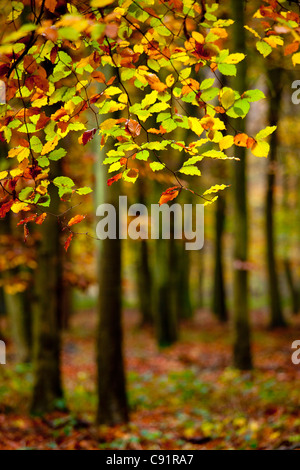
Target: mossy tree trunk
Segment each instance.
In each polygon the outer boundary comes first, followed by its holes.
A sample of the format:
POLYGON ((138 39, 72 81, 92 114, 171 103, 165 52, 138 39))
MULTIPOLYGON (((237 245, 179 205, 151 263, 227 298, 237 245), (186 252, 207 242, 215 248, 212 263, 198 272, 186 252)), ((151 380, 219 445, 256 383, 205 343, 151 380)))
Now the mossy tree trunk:
MULTIPOLYGON (((234 182, 233 186, 234 200, 234 253, 233 306, 234 343, 233 358, 234 366, 239 369, 246 370, 252 367, 248 302, 248 274, 247 269, 248 247, 248 228, 247 205, 246 161, 246 153, 245 148, 236 148, 235 156, 241 160, 235 163, 234 168, 234 182)), ((245 53, 245 46, 244 11, 246 2, 239 0, 231 0, 231 14, 232 18, 235 22, 233 28, 233 49, 237 52, 245 53)), ((245 59, 238 67, 237 76, 232 80, 233 88, 242 94, 246 89, 247 65, 245 59)), ((245 121, 241 119, 235 121, 235 127, 242 133, 245 129, 245 121)))

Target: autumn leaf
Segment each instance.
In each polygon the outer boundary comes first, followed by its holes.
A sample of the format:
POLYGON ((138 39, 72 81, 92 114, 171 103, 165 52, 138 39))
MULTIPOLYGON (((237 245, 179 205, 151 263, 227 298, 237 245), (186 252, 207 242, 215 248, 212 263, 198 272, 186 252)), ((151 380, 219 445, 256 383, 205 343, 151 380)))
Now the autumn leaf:
POLYGON ((13 201, 7 201, 9 202, 2 203, 0 206, 0 218, 4 218, 6 215, 10 210, 13 204, 13 201))
POLYGON ((67 239, 64 245, 64 248, 66 252, 68 251, 70 244, 73 238, 73 233, 71 233, 67 239))
POLYGON ((24 242, 26 243, 29 233, 29 230, 27 225, 25 222, 24 227, 24 242))
POLYGON ((77 215, 71 219, 70 220, 68 223, 69 228, 70 227, 81 222, 81 221, 85 219, 86 216, 81 215, 77 215))
POLYGON ((118 173, 120 174, 117 174, 111 178, 110 177, 107 181, 107 185, 110 186, 115 182, 121 179, 122 177, 122 173, 118 173))
POLYGON ((36 224, 38 225, 42 225, 42 224, 46 218, 47 217, 47 213, 43 213, 37 217, 35 221, 36 224))
POLYGON ((238 133, 234 138, 234 144, 241 147, 247 147, 247 145, 248 135, 244 133, 238 133))
POLYGON ((161 196, 159 202, 160 207, 161 205, 173 200, 177 197, 181 188, 179 186, 175 186, 175 187, 168 188, 167 190, 163 192, 161 196))
POLYGON ((134 137, 138 137, 136 136, 140 135, 141 130, 141 126, 137 121, 130 119, 131 120, 127 120, 125 124, 125 127, 128 133, 129 133, 134 137))
POLYGON ((90 141, 91 141, 97 130, 98 129, 94 128, 93 129, 86 131, 78 138, 78 142, 81 144, 85 145, 90 141))

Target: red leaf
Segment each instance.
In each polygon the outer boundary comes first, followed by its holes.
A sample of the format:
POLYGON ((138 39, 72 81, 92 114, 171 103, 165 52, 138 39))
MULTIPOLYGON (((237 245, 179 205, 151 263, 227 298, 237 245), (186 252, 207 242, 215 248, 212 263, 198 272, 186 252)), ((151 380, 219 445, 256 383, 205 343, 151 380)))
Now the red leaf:
POLYGON ((115 182, 122 178, 122 173, 118 173, 120 174, 117 174, 111 178, 109 180, 108 178, 107 185, 110 186, 115 182))
POLYGON ((9 211, 13 204, 13 200, 10 201, 5 203, 3 203, 0 207, 0 218, 4 218, 9 211))
POLYGON ((67 239, 64 246, 66 252, 67 252, 73 237, 73 233, 71 233, 67 239))
POLYGON ((95 134, 97 130, 96 128, 89 130, 83 133, 82 136, 79 137, 78 142, 81 144, 85 145, 92 139, 95 134))
POLYGON ((18 226, 29 223, 29 222, 34 221, 37 215, 38 214, 31 214, 31 215, 24 219, 20 221, 17 225, 18 226))

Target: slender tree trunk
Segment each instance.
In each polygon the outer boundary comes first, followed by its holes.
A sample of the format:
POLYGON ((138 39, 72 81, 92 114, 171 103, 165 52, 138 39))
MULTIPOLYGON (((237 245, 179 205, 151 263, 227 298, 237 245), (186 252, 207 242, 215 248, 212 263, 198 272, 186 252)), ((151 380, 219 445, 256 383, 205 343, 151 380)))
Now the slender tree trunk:
MULTIPOLYGON (((274 193, 276 182, 276 167, 278 144, 278 134, 276 132, 272 134, 270 144, 270 152, 268 164, 266 200, 266 240, 267 262, 268 282, 270 305, 270 328, 284 327, 286 324, 283 314, 276 262, 274 224, 274 193)), ((277 126, 279 121, 280 105, 282 93, 282 74, 281 69, 278 68, 268 71, 269 89, 269 126, 277 126)))
POLYGON ((177 281, 178 271, 178 260, 176 254, 176 246, 173 234, 174 226, 174 220, 173 213, 171 213, 171 221, 170 226, 171 232, 171 236, 170 240, 161 239, 157 240, 156 245, 155 273, 156 291, 156 296, 155 319, 157 342, 160 347, 165 347, 169 346, 178 340, 178 311, 176 307, 177 298, 176 291, 178 285, 177 281))
MULTIPOLYGON (((250 338, 250 331, 248 305, 248 276, 246 265, 248 254, 248 232, 247 199, 246 194, 247 190, 246 177, 246 153, 245 148, 236 148, 235 155, 241 160, 234 165, 234 256, 234 271, 233 288, 234 292, 233 299, 234 348, 234 366, 239 369, 244 370, 250 369, 252 365, 250 338)), ((237 52, 245 53, 245 41, 244 14, 245 2, 240 0, 231 0, 231 7, 234 24, 233 41, 234 45, 233 49, 237 52)), ((245 61, 241 62, 237 75, 233 81, 233 88, 242 94, 246 89, 247 66, 245 61)), ((245 123, 243 119, 235 120, 235 125, 242 133, 245 128, 245 123)))
POLYGON ((227 310, 226 305, 226 296, 224 279, 223 256, 223 238, 225 218, 225 200, 224 196, 219 196, 216 203, 216 211, 215 218, 216 216, 215 227, 215 253, 214 258, 215 262, 214 271, 214 278, 213 297, 212 308, 213 312, 216 316, 221 322, 226 322, 228 318, 227 310))
MULTIPOLYGON (((33 352, 34 382, 31 412, 41 414, 52 410, 61 405, 63 397, 60 370, 60 351, 61 343, 59 323, 59 304, 61 300, 59 296, 62 281, 61 276, 62 271, 61 266, 60 245, 58 220, 49 214, 40 229, 40 238, 37 250, 37 261, 38 267, 35 274, 35 296, 33 308, 33 352)), ((56 188, 51 185, 50 190, 51 201, 50 212, 58 214, 60 203, 56 188)), ((59 173, 58 163, 53 165, 51 172, 52 179, 59 173)))
MULTIPOLYGON (((104 239, 101 244, 99 283, 99 301, 98 308, 99 320, 97 338, 97 358, 98 380, 98 399, 97 424, 115 425, 128 422, 128 408, 123 353, 122 312, 121 275, 121 241, 118 237, 118 232, 119 228, 117 226, 117 239, 104 239)), ((117 191, 118 185, 110 187, 107 191, 106 202, 112 204, 116 210, 118 221, 119 205, 118 193, 117 191)))
POLYGON ((284 261, 284 265, 287 283, 290 293, 292 305, 292 313, 295 315, 299 313, 299 298, 298 294, 294 280, 292 268, 290 259, 286 258, 284 261))
POLYGON ((180 241, 177 244, 178 273, 177 280, 177 285, 176 289, 177 295, 177 317, 180 319, 189 319, 193 317, 193 310, 190 292, 190 252, 185 249, 185 243, 180 241))
MULTIPOLYGON (((147 240, 142 239, 139 243, 139 248, 137 256, 138 257, 137 264, 137 285, 138 289, 139 305, 141 316, 141 325, 153 325, 153 283, 149 255, 149 248, 147 240)), ((137 180, 138 188, 138 202, 142 204, 146 204, 145 191, 145 186, 142 180, 137 180)))

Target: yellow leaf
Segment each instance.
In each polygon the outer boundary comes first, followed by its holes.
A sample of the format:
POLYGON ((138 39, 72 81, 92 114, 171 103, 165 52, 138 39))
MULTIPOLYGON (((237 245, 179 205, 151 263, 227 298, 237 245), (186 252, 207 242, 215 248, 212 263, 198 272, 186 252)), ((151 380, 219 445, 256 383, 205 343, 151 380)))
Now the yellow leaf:
POLYGON ((203 132, 204 129, 203 128, 198 118, 197 118, 192 117, 188 118, 189 125, 191 129, 196 135, 200 136, 203 132))
POLYGON ((300 64, 300 52, 296 53, 292 56, 292 61, 294 66, 297 66, 295 65, 300 64))
POLYGON ((229 135, 224 137, 220 140, 219 145, 221 151, 225 149, 227 149, 233 146, 234 142, 234 137, 229 135))
POLYGON ((11 178, 12 177, 14 178, 15 177, 23 174, 23 170, 19 168, 17 168, 10 171, 11 178))
POLYGON ((173 83, 174 85, 175 80, 174 76, 171 74, 167 76, 166 80, 166 84, 168 87, 172 87, 173 83))
POLYGON ((94 8, 102 8, 107 6, 113 3, 115 1, 113 0, 92 0, 91 2, 91 6, 94 8))
POLYGON ((224 88, 224 89, 220 91, 219 95, 221 104, 222 104, 223 108, 227 110, 228 109, 234 104, 235 100, 235 94, 233 90, 229 88, 224 88))
POLYGON ((192 32, 192 37, 194 38, 197 43, 203 44, 205 40, 204 36, 200 33, 195 31, 192 32))
POLYGON ((9 158, 14 158, 16 155, 19 161, 20 162, 29 155, 30 151, 28 148, 24 147, 17 147, 9 150, 8 157, 9 158))
POLYGON ((0 180, 1 180, 7 177, 8 173, 7 171, 3 171, 1 172, 0 173, 0 180))
POLYGON ((45 155, 52 151, 57 145, 58 143, 58 136, 54 136, 56 137, 52 140, 48 142, 44 145, 42 150, 41 155, 45 155))
POLYGON ((266 142, 256 142, 252 147, 252 149, 251 150, 254 155, 258 157, 267 157, 269 152, 270 148, 269 144, 266 142))
POLYGON ((28 204, 17 201, 12 205, 11 209, 14 213, 18 213, 23 210, 23 211, 27 211, 30 210, 30 206, 29 208, 28 204))
POLYGON ((108 130, 112 128, 117 122, 117 121, 118 120, 114 119, 111 118, 106 120, 100 125, 102 126, 100 126, 102 130, 108 130))
POLYGON ((230 64, 237 64, 242 61, 245 57, 245 55, 241 53, 237 53, 233 54, 230 54, 223 62, 223 63, 230 64))
POLYGON ((246 25, 245 24, 244 28, 253 34, 256 38, 261 39, 260 35, 253 29, 246 25))

